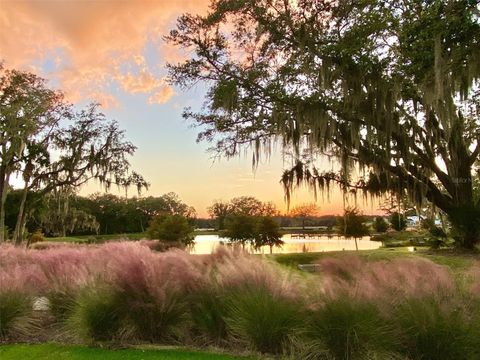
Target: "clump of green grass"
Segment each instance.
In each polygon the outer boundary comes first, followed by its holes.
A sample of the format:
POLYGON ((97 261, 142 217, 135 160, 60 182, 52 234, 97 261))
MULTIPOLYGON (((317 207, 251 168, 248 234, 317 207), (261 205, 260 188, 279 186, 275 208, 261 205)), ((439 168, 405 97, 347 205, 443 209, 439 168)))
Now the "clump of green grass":
POLYGON ((192 336, 197 343, 210 345, 211 344, 217 345, 226 344, 227 335, 227 326, 225 321, 226 311, 223 300, 225 295, 217 284, 206 284, 196 292, 190 295, 189 301, 190 307, 190 314, 192 322, 192 336))
POLYGON ((434 297, 429 298, 413 298, 407 299, 399 305, 391 318, 392 324, 399 328, 402 342, 402 353, 413 359, 437 360, 446 359, 466 360, 480 358, 480 327, 477 308, 473 306, 470 310, 462 304, 456 304, 452 301, 444 301, 434 297))
POLYGON ((33 324, 32 299, 30 295, 15 289, 0 289, 0 340, 5 340, 28 334, 32 329, 33 324))
POLYGON ((323 304, 312 310, 308 313, 306 327, 304 331, 305 339, 305 353, 304 357, 314 359, 317 354, 329 354, 326 358, 341 359, 365 359, 374 354, 389 354, 392 358, 397 348, 394 333, 394 329, 386 323, 385 319, 381 314, 378 307, 372 302, 346 297, 339 297, 335 299, 325 299, 323 304))
POLYGON ((288 347, 290 339, 301 324, 301 305, 291 299, 284 297, 278 297, 269 292, 266 288, 258 288, 244 291, 239 291, 232 293, 227 301, 227 316, 226 320, 229 331, 241 341, 246 343, 256 350, 265 353, 280 354, 288 347))
POLYGON ((82 290, 77 298, 71 315, 69 321, 73 333, 85 341, 90 342, 115 340, 124 337, 127 333, 123 320, 121 311, 121 300, 113 289, 103 284, 95 284, 82 290))

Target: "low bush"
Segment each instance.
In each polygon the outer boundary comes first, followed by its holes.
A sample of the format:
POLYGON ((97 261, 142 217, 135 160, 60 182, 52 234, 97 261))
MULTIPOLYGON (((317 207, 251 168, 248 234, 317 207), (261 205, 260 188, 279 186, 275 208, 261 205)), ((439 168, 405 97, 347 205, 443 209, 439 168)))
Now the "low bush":
POLYGON ((43 233, 39 230, 38 230, 31 234, 30 241, 31 244, 42 242, 46 241, 45 240, 45 237, 43 233))

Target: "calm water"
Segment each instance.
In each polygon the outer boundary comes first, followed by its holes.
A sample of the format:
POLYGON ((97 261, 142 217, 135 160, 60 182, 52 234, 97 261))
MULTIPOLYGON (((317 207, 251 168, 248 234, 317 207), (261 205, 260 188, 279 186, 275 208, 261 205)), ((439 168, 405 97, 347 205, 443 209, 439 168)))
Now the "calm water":
MULTIPOLYGON (((356 250, 355 240, 337 236, 318 236, 305 239, 301 238, 296 238, 290 234, 286 234, 281 239, 286 243, 281 247, 273 247, 273 253, 291 253, 314 252, 331 251, 356 250)), ((197 235, 195 238, 195 244, 189 253, 198 254, 209 254, 222 243, 228 243, 228 239, 221 238, 217 235, 197 235)), ((381 242, 370 241, 370 237, 364 237, 357 240, 359 250, 377 249, 381 246, 381 242)), ((270 253, 270 247, 265 246, 254 252, 250 247, 248 250, 254 253, 270 253)))

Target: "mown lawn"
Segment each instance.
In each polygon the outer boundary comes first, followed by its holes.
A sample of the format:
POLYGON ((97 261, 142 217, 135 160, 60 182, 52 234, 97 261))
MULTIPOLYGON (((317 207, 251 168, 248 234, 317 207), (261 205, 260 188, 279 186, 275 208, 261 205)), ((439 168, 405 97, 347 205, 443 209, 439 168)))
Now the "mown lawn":
POLYGON ((48 343, 50 344, 29 345, 25 344, 5 345, 0 346, 0 360, 7 360, 32 359, 39 360, 132 360, 211 360, 235 360, 239 359, 248 360, 252 360, 255 358, 210 353, 179 349, 126 349, 112 350, 92 347, 63 345, 48 343))

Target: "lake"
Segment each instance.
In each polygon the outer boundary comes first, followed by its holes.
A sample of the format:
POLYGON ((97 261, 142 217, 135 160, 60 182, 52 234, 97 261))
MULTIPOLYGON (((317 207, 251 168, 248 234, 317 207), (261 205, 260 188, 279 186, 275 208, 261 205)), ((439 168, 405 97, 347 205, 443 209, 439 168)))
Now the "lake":
MULTIPOLYGON (((291 253, 335 251, 350 250, 356 250, 355 241, 353 238, 349 239, 339 236, 330 236, 322 235, 306 238, 299 238, 291 234, 286 234, 281 237, 285 244, 281 247, 273 247, 273 253, 291 253)), ((219 237, 218 235, 197 235, 195 238, 195 245, 190 249, 190 253, 195 254, 209 254, 223 243, 228 244, 228 239, 219 237)), ((366 250, 377 249, 381 246, 381 242, 371 241, 369 236, 357 240, 359 250, 366 250)), ((263 253, 270 254, 270 249, 267 245, 255 251, 252 248, 247 246, 249 252, 259 254, 263 253)))

